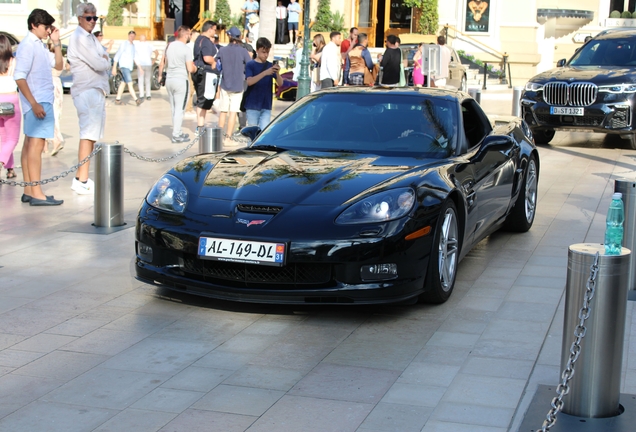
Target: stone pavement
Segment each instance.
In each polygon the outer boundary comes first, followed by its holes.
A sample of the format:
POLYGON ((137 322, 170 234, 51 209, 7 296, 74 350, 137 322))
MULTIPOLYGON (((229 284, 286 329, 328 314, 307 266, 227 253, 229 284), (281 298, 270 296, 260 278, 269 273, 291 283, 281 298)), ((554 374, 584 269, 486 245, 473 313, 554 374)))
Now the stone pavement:
MULTIPOLYGON (((538 384, 558 383, 567 249, 571 243, 603 241, 605 214, 616 177, 634 177, 636 151, 629 150, 623 141, 587 134, 557 134, 554 145, 540 147, 541 166, 538 211, 534 227, 527 234, 496 233, 480 243, 460 264, 455 291, 448 303, 439 306, 305 307, 236 304, 178 294, 140 283, 133 278, 134 229, 125 229, 109 235, 86 234, 93 219, 93 197, 72 194, 69 178, 45 186, 44 191, 66 201, 58 208, 36 208, 20 203, 21 188, 0 185, 0 431, 359 431, 492 432, 517 431, 538 384)), ((163 89, 142 105, 108 106, 106 141, 122 141, 129 149, 148 157, 168 156, 184 146, 170 144, 170 116, 163 89)), ((147 190, 171 162, 147 163, 125 156, 125 205, 127 226, 133 227, 135 213, 147 190)), ((75 110, 69 95, 64 100, 63 127, 67 147, 56 157, 44 156, 43 177, 54 176, 75 163, 78 135, 75 110)), ((629 302, 621 392, 636 394, 636 316, 629 302)), ((511 114, 510 90, 493 88, 482 95, 482 104, 489 114, 511 114)), ((193 131, 194 119, 186 119, 186 127, 193 131)), ((195 145, 186 155, 197 154, 195 145)), ((287 104, 276 103, 278 112, 287 104)))

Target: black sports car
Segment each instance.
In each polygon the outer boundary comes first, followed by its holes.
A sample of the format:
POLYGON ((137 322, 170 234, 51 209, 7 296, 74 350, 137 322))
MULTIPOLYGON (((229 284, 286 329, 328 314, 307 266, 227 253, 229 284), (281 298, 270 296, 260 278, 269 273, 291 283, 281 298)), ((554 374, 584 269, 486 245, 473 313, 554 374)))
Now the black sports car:
MULTIPOLYGON (((236 301, 283 303, 388 303, 420 299, 440 303, 450 298, 459 261, 477 242, 500 227, 523 232, 532 226, 536 209, 539 157, 526 124, 516 117, 493 127, 479 105, 465 93, 439 89, 342 87, 308 94, 281 114, 245 148, 195 156, 182 161, 163 175, 151 189, 140 209, 136 227, 136 273, 139 280, 197 294, 236 301)), ((244 134, 258 134, 257 127, 243 129, 244 134)))
POLYGON ((636 118, 634 114, 636 96, 636 30, 606 31, 596 36, 579 49, 569 61, 563 59, 556 63, 558 67, 542 73, 532 78, 527 84, 521 98, 522 116, 529 125, 537 144, 548 144, 552 139, 556 130, 581 130, 615 134, 630 140, 630 146, 636 150, 636 118))

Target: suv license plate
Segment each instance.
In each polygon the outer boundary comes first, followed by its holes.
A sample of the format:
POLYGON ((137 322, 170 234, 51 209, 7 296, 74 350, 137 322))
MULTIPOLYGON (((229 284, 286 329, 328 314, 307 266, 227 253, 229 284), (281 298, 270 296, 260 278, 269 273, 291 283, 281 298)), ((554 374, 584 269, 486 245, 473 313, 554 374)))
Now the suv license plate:
POLYGON ((550 114, 555 115, 562 115, 579 116, 583 116, 584 114, 584 108, 574 107, 556 107, 552 106, 551 108, 550 106, 550 114))

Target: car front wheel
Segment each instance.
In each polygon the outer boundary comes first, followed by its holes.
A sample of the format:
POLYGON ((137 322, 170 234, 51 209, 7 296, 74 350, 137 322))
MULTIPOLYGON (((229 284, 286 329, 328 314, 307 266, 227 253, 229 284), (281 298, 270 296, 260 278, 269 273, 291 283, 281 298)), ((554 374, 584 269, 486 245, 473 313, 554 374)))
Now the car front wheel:
POLYGON ((456 207, 452 201, 447 201, 442 207, 435 231, 435 235, 430 257, 425 291, 420 297, 421 301, 429 303, 444 303, 450 296, 454 287, 461 246, 461 242, 459 226, 456 207))
POLYGON ((543 145, 547 144, 554 138, 555 132, 553 129, 542 129, 538 130, 531 130, 536 144, 539 145, 543 144, 543 145))

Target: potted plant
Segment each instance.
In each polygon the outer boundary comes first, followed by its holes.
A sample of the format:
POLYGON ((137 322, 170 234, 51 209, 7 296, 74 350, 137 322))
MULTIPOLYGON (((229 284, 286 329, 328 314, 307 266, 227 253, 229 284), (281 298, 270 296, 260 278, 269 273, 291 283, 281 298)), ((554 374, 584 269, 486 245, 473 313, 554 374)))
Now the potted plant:
POLYGON ((404 0, 404 5, 412 8, 416 8, 417 10, 415 14, 419 13, 419 18, 416 24, 416 32, 422 34, 436 34, 439 26, 438 0, 404 0))

